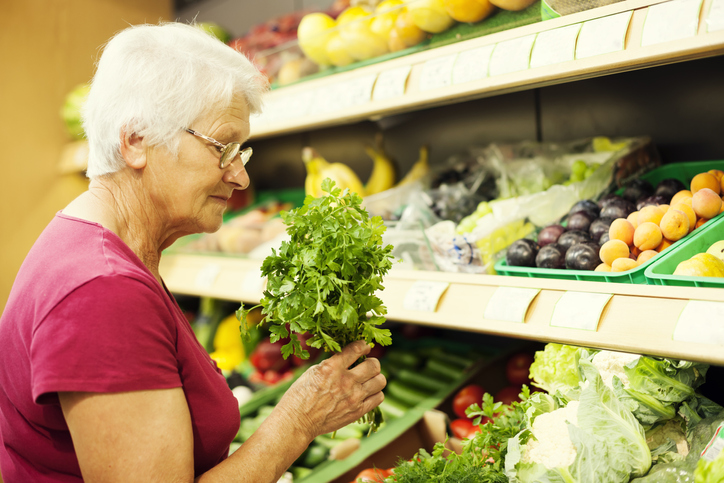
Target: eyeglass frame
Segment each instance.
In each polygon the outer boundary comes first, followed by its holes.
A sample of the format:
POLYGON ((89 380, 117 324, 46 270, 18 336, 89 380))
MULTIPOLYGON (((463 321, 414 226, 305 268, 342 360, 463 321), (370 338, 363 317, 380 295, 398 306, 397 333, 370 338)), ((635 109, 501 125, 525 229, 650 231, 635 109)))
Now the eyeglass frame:
POLYGON ((253 151, 251 147, 247 147, 241 150, 241 143, 237 142, 232 142, 224 144, 210 137, 197 132, 189 128, 185 128, 185 131, 193 135, 203 139, 222 149, 219 164, 219 169, 224 169, 233 163, 237 155, 239 155, 242 162, 242 166, 246 166, 252 155, 253 151), (228 154, 233 152, 233 155, 228 154), (226 164, 225 161, 229 161, 226 164))

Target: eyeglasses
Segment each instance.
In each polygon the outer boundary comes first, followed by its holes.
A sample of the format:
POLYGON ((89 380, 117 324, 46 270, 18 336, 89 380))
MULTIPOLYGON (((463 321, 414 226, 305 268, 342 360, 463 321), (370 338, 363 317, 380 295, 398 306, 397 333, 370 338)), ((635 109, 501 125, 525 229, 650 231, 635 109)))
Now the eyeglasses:
POLYGON ((239 155, 243 166, 245 166, 248 162, 253 153, 252 148, 248 147, 241 149, 241 143, 237 142, 231 142, 227 144, 223 144, 212 138, 197 132, 191 129, 186 128, 185 131, 193 135, 201 138, 213 144, 219 148, 219 152, 221 153, 219 167, 223 169, 232 164, 237 154, 239 155))

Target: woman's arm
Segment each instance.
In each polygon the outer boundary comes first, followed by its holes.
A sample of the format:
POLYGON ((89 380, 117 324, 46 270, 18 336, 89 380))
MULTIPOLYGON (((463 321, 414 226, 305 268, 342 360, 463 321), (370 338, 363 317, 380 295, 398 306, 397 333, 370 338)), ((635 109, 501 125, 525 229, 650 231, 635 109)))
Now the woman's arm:
MULTIPOLYGON (((59 393, 60 402, 71 433, 83 476, 86 482, 142 481, 191 482, 194 476, 192 423, 182 388, 109 394, 77 393, 59 393)), ((360 356, 369 353, 370 347, 363 342, 355 342, 336 355, 309 369, 291 386, 273 412, 256 432, 229 458, 197 479, 199 483, 224 482, 275 483, 316 436, 336 430, 358 419, 382 402, 384 397, 381 391, 386 383, 378 361, 372 358, 353 368, 348 369, 360 356)))

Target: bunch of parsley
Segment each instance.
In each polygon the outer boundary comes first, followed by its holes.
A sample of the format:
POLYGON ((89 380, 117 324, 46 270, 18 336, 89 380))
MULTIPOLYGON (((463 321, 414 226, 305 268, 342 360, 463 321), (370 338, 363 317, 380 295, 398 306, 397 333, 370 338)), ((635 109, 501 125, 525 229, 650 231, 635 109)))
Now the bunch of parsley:
POLYGON ((462 452, 458 454, 447 450, 442 442, 436 443, 431 454, 422 449, 409 461, 401 461, 395 469, 393 475, 385 479, 385 483, 505 483, 509 480, 505 473, 505 457, 507 453, 508 439, 513 437, 526 427, 525 413, 528 406, 526 402, 531 395, 528 386, 523 386, 521 394, 522 402, 514 402, 506 407, 500 402, 495 402, 489 393, 484 394, 482 408, 476 404, 467 409, 466 413, 469 418, 474 418, 473 424, 479 425, 484 415, 492 420, 481 427, 481 432, 462 442, 462 452))
MULTIPOLYGON (((329 352, 338 352, 349 343, 360 340, 385 346, 391 344, 390 330, 378 328, 385 321, 386 309, 376 292, 383 289, 382 280, 392 266, 392 245, 383 246, 382 235, 386 228, 380 216, 371 218, 366 210, 361 206, 362 200, 358 194, 335 187, 335 183, 327 177, 322 184, 322 190, 328 194, 317 198, 307 195, 302 207, 281 214, 291 240, 282 242, 278 252, 274 250, 262 263, 261 274, 269 279, 260 304, 271 334, 270 341, 289 340, 282 348, 284 359, 293 354, 303 359, 309 358, 309 352, 303 349, 296 334, 309 333, 313 336, 306 341, 309 346, 329 352)), ((254 307, 246 309, 243 304, 236 314, 241 323, 242 336, 247 336, 246 316, 254 307)), ((374 431, 381 420, 379 409, 365 416, 365 422, 371 423, 374 431)))

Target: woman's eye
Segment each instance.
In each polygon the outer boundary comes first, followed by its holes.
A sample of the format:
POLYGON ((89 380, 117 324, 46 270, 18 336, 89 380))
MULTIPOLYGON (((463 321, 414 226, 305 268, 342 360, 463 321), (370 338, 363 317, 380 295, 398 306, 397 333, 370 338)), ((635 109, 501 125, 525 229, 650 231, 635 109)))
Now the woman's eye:
POLYGON ((218 153, 222 153, 224 150, 224 148, 219 146, 214 146, 216 149, 218 153))

